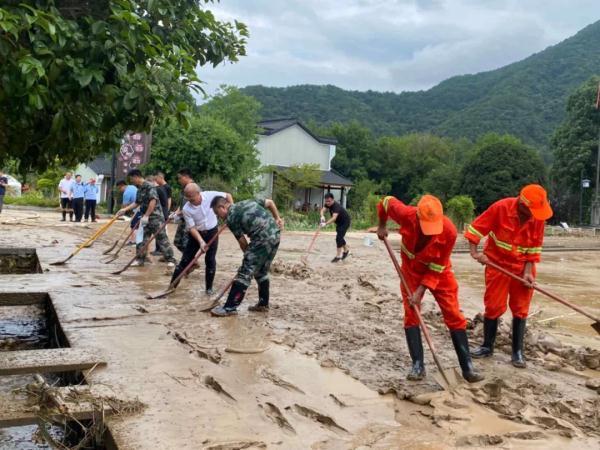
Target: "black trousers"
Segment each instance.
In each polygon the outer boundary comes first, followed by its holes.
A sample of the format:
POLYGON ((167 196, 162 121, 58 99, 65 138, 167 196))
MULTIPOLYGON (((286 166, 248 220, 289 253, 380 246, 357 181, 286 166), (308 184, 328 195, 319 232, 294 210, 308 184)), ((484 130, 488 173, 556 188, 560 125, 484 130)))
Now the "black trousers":
POLYGON ((75 222, 80 222, 83 216, 84 199, 82 198, 73 198, 72 201, 72 205, 75 217, 75 222))
POLYGON ((92 221, 96 221, 96 200, 92 200, 86 199, 85 202, 85 212, 84 216, 85 220, 88 220, 91 212, 91 217, 92 221))
MULTIPOLYGON (((206 267, 205 272, 205 289, 207 290, 212 289, 217 267, 216 260, 216 255, 218 247, 218 238, 216 238, 207 251, 205 255, 205 263, 206 267)), ((171 281, 174 281, 193 259, 200 248, 197 240, 193 238, 190 233, 186 247, 184 249, 182 257, 173 274, 171 281)), ((207 242, 218 233, 218 226, 212 229, 204 231, 199 231, 204 242, 207 242)))
POLYGON ((338 225, 336 227, 336 244, 337 248, 340 248, 346 245, 345 236, 350 226, 350 222, 346 224, 338 225))
MULTIPOLYGON (((72 209, 72 202, 69 198, 60 198, 60 202, 62 210, 62 216, 63 220, 66 220, 66 216, 67 212, 64 210, 68 209, 72 209)), ((71 210, 69 213, 70 220, 73 220, 73 211, 71 210)))

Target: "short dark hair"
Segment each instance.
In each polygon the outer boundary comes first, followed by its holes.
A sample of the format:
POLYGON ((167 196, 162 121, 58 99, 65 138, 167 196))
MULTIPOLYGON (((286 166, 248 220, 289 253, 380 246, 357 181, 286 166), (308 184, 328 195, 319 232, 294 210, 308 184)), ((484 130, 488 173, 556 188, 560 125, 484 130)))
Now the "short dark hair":
POLYGON ((329 192, 325 194, 325 198, 328 199, 334 199, 334 195, 331 193, 329 192))
POLYGON ((215 196, 211 202, 210 207, 213 209, 227 203, 227 199, 225 197, 221 196, 215 196))
POLYGON ((124 181, 126 180, 119 180, 118 182, 117 180, 116 186, 125 186, 128 184, 124 181))
POLYGON ((128 177, 139 177, 143 178, 142 172, 138 169, 131 169, 128 173, 128 177))
POLYGON ((160 171, 156 171, 154 175, 156 176, 160 176, 160 177, 164 178, 166 177, 164 172, 159 170, 160 171))
POLYGON ((78 178, 76 177, 81 177, 81 175, 80 174, 76 174, 75 177, 78 178))
POLYGON ((176 173, 179 175, 186 176, 193 179, 193 176, 191 170, 187 168, 182 168, 176 173))

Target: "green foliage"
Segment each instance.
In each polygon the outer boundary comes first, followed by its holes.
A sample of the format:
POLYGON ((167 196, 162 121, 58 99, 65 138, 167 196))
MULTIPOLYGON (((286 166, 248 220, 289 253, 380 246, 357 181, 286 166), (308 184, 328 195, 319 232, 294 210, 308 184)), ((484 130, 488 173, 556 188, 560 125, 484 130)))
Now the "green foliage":
POLYGON ((371 193, 364 199, 360 217, 357 218, 358 220, 362 219, 366 222, 366 226, 359 228, 366 228, 377 225, 378 221, 377 205, 381 199, 381 196, 371 193))
POLYGON ((464 226, 472 221, 474 217, 475 205, 473 201, 469 196, 463 195, 458 195, 447 201, 445 208, 446 215, 453 221, 459 232, 464 229, 464 226))
POLYGON ((260 103, 252 97, 244 94, 237 88, 229 86, 221 86, 221 89, 206 103, 200 109, 200 111, 220 120, 234 130, 245 140, 249 142, 255 143, 257 134, 257 123, 260 119, 260 103))
POLYGON ((48 207, 58 207, 59 203, 57 197, 53 198, 49 198, 45 196, 42 192, 38 191, 31 191, 24 194, 20 197, 16 197, 8 196, 4 199, 5 204, 25 206, 48 207))
POLYGON ((296 191, 313 188, 319 186, 320 176, 318 169, 318 164, 303 164, 301 165, 293 165, 284 169, 278 169, 270 166, 264 169, 269 172, 274 172, 273 191, 273 196, 276 203, 284 209, 292 209, 296 191))
POLYGON ((233 61, 245 53, 245 38, 248 34, 244 24, 217 21, 205 5, 211 1, 171 0, 99 0, 92 2, 79 2, 76 8, 64 0, 24 0, 20 2, 4 2, 0 8, 0 165, 10 156, 20 161, 19 170, 23 174, 32 169, 44 170, 58 155, 64 164, 73 165, 84 157, 88 158, 107 151, 126 130, 149 131, 157 119, 171 115, 186 124, 190 109, 188 87, 201 91, 196 66, 216 65, 226 60, 233 61))
POLYGON ((54 197, 58 196, 58 185, 62 178, 63 178, 66 171, 57 164, 53 167, 49 168, 42 173, 37 180, 36 185, 37 189, 41 190, 46 197, 54 197))
POLYGON ((348 194, 348 208, 356 209, 360 209, 364 207, 365 203, 369 196, 378 193, 386 192, 389 190, 389 186, 384 182, 377 182, 367 178, 357 180, 351 189, 348 194))
MULTIPOLYGON (((596 76, 590 79, 580 86, 569 98, 566 109, 567 115, 565 120, 556 131, 552 139, 552 146, 554 161, 551 171, 552 185, 552 203, 556 216, 566 220, 575 220, 578 214, 580 187, 580 180, 581 176, 595 181, 596 166, 600 125, 600 112, 595 109, 595 104, 600 77, 596 76)), ((583 204, 589 204, 589 199, 592 189, 588 189, 583 204)))
POLYGON ((297 117, 306 122, 318 123, 323 127, 338 122, 346 123, 357 121, 377 135, 400 135, 413 132, 428 132, 456 138, 465 137, 474 140, 487 132, 509 133, 538 148, 545 149, 555 128, 564 119, 564 108, 568 95, 579 85, 592 75, 600 72, 600 53, 597 48, 600 37, 600 21, 582 30, 571 38, 523 60, 496 70, 451 78, 426 91, 415 92, 391 93, 346 91, 331 85, 323 86, 306 85, 282 88, 271 88, 260 86, 249 86, 242 91, 253 96, 263 104, 263 116, 268 117, 297 117))
POLYGON ((424 192, 428 192, 439 197, 443 201, 456 190, 455 181, 462 160, 458 153, 465 152, 455 142, 447 138, 442 138, 428 134, 411 134, 400 137, 382 137, 377 144, 377 150, 373 156, 378 169, 370 174, 371 178, 380 180, 389 184, 391 194, 406 201, 411 199, 424 192))
POLYGON ((217 177, 229 186, 236 197, 252 194, 256 187, 256 177, 259 164, 256 155, 256 151, 252 143, 245 140, 235 131, 219 120, 204 114, 198 114, 191 117, 189 128, 183 129, 176 123, 161 123, 157 128, 153 137, 152 157, 150 163, 146 165, 145 170, 162 170, 170 180, 174 180, 178 170, 182 168, 189 168, 198 181, 210 177, 217 177))
POLYGON ((478 211, 482 211, 494 202, 504 197, 516 196, 524 185, 531 183, 545 184, 545 166, 538 152, 511 136, 490 134, 482 138, 477 144, 477 151, 467 162, 462 169, 461 176, 461 187, 460 192, 470 196, 474 201, 478 211))

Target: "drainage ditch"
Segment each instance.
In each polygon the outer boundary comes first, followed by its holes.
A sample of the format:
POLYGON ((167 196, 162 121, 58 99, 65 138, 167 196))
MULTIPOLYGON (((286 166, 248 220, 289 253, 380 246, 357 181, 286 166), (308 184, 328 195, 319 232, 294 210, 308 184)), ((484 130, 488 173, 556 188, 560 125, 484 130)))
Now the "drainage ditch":
POLYGON ((42 269, 35 249, 31 248, 0 248, 0 275, 15 274, 29 274, 42 273, 42 269))
MULTIPOLYGON (((60 325, 50 297, 47 293, 0 293, 0 352, 68 348, 70 344, 60 325)), ((38 420, 36 425, 34 419, 32 424, 0 428, 0 449, 28 450, 30 449, 71 448, 95 450, 115 450, 116 448, 108 430, 104 427, 90 421, 75 421, 59 422, 55 420, 38 420)), ((31 374, 0 376, 0 395, 13 393, 15 399, 25 402, 30 401, 30 394, 24 391, 26 387, 36 383, 35 375, 31 374)), ((79 370, 59 373, 41 374, 44 382, 53 388, 85 384, 85 378, 79 370)))

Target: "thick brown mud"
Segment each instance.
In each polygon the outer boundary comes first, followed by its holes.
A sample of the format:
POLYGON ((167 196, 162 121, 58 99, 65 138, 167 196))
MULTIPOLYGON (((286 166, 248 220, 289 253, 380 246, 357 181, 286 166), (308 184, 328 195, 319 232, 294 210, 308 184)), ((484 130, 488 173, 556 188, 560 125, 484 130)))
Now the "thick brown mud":
MULTIPOLYGON (((109 365, 88 375, 89 383, 108 386, 116 395, 139 399, 148 407, 132 416, 109 420, 109 427, 120 449, 195 449, 282 448, 297 449, 498 447, 503 448, 594 448, 600 444, 598 340, 586 319, 570 315, 570 310, 535 295, 525 351, 529 368, 519 370, 510 365, 509 314, 500 328, 495 357, 475 362, 487 379, 472 386, 461 382, 452 393, 442 390, 436 381, 436 369, 428 353, 426 357, 428 376, 421 383, 404 380, 410 363, 402 326, 403 309, 398 299, 398 281, 384 248, 377 242, 371 247, 362 246, 364 232, 350 235, 351 257, 336 265, 329 263, 335 250, 334 235, 324 232, 305 266, 299 261, 311 238, 311 233, 284 233, 272 276, 272 304, 269 314, 252 314, 245 309, 257 299, 256 286, 251 287, 237 317, 213 318, 205 312, 212 300, 204 295, 202 270, 194 271, 169 298, 148 301, 145 295, 167 288, 170 272, 156 259, 145 267, 129 270, 120 276, 109 275, 131 257, 133 249, 127 247, 113 264, 101 264, 102 252, 111 246, 124 225, 119 223, 91 247, 60 268, 47 263, 63 258, 94 228, 58 223, 58 217, 42 214, 40 218, 4 226, 0 246, 36 246, 44 274, 3 276, 0 291, 49 291, 64 330, 74 347, 83 346, 100 352, 109 365)), ((539 268, 539 282, 598 315, 600 284, 597 252, 548 254, 539 268)), ((463 253, 453 257, 463 309, 469 320, 469 334, 474 346, 481 338, 482 268, 463 253)), ((427 296, 422 308, 444 367, 458 366, 452 345, 433 299, 427 296)), ((217 288, 228 284, 242 256, 233 238, 226 234, 219 245, 217 288)))

